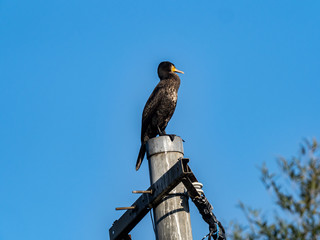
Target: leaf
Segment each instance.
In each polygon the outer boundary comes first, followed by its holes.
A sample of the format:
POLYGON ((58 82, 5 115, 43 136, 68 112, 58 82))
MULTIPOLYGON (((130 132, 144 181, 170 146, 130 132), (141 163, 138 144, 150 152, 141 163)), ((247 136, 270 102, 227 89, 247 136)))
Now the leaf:
POLYGON ((275 194, 275 203, 281 211, 272 217, 264 217, 261 210, 254 209, 240 202, 239 206, 245 214, 249 226, 240 229, 234 228, 233 236, 238 237, 232 239, 237 240, 298 240, 305 239, 316 240, 320 239, 320 156, 319 154, 320 150, 317 142, 314 138, 311 142, 305 139, 303 145, 300 145, 300 155, 289 159, 279 157, 277 160, 280 173, 271 173, 264 162, 260 169, 261 175, 261 180, 267 189, 271 189, 275 194), (288 181, 283 181, 284 178, 288 181))

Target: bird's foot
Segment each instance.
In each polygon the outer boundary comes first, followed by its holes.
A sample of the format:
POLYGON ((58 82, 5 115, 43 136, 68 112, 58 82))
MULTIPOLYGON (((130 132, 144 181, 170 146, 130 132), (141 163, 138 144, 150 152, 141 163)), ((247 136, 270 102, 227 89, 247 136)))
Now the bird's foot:
POLYGON ((169 137, 173 143, 175 137, 177 136, 174 134, 164 134, 164 136, 169 136, 169 137))
MULTIPOLYGON (((173 142, 175 137, 177 136, 174 134, 167 134, 165 130, 161 131, 158 125, 157 128, 159 136, 169 136, 170 140, 173 142)), ((184 142, 185 142, 183 139, 181 140, 184 142)))
MULTIPOLYGON (((165 133, 161 132, 163 133, 159 134, 159 136, 168 136, 172 142, 173 142, 175 138, 177 135, 173 134, 167 134, 164 132, 165 133)), ((183 142, 186 142, 184 141, 186 140, 182 139, 183 142)))

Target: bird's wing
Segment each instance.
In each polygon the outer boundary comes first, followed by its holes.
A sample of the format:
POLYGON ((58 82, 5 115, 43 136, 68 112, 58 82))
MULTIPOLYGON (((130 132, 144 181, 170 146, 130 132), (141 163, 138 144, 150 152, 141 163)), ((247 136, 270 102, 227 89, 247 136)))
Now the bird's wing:
POLYGON ((165 93, 164 84, 160 81, 153 91, 145 105, 142 116, 142 132, 144 132, 144 129, 147 125, 154 113, 157 109, 157 107, 161 102, 165 93))

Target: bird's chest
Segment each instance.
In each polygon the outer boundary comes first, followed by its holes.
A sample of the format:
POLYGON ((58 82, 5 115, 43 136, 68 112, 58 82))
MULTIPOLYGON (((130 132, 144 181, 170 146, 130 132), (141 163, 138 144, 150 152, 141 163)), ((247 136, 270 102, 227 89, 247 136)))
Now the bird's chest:
POLYGON ((165 95, 162 99, 161 104, 159 104, 158 110, 158 114, 160 115, 167 116, 172 115, 175 109, 177 101, 177 91, 173 88, 168 88, 165 93, 165 95))
POLYGON ((167 101, 171 101, 172 103, 176 103, 177 101, 177 99, 178 95, 176 90, 173 86, 172 88, 168 88, 166 92, 166 97, 165 97, 167 101))

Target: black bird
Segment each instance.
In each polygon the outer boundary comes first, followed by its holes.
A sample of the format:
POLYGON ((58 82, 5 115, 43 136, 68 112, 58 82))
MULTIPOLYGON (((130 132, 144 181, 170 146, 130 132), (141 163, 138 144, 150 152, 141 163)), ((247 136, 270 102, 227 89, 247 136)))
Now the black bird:
MULTIPOLYGON (((151 138, 155 137, 159 134, 161 136, 166 135, 165 129, 175 110, 177 102, 177 96, 178 90, 180 86, 180 79, 176 72, 183 73, 183 72, 175 68, 175 66, 170 62, 166 61, 160 63, 158 67, 158 74, 160 81, 155 88, 147 101, 143 111, 142 117, 141 140, 141 145, 136 165, 136 169, 137 171, 140 167, 144 157, 146 149, 145 143, 151 138)), ((169 135, 172 141, 173 141, 175 135, 169 135)))

